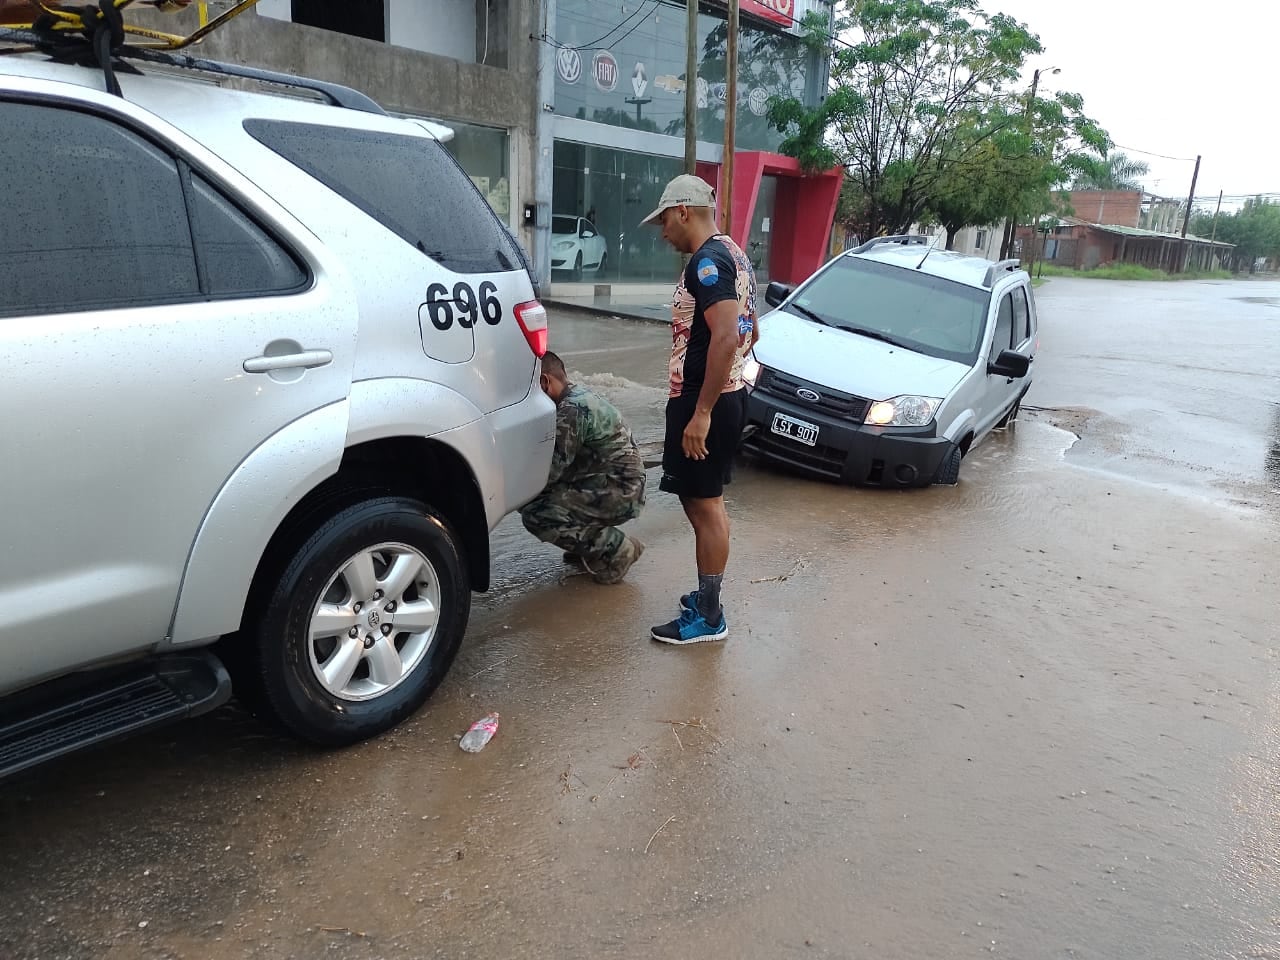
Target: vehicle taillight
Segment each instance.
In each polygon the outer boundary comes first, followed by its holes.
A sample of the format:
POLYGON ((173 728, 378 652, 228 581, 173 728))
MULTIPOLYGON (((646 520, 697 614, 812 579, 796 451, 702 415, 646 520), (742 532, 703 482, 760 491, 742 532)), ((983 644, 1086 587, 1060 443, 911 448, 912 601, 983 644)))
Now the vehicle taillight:
POLYGON ((548 347, 548 316, 545 308, 536 300, 517 305, 514 309, 516 319, 531 349, 537 358, 541 358, 546 354, 548 347))

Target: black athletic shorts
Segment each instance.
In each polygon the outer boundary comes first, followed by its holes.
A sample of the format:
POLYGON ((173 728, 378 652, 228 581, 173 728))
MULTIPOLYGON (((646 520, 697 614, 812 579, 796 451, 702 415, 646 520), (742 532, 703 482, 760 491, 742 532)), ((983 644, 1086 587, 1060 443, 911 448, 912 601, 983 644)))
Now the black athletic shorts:
POLYGON ((666 410, 666 428, 663 461, 663 474, 659 489, 685 498, 714 499, 722 496, 724 486, 731 482, 733 464, 745 423, 747 404, 747 390, 741 389, 721 394, 712 411, 710 427, 707 439, 708 457, 703 460, 688 459, 683 450, 683 434, 696 408, 698 398, 696 393, 669 398, 666 410))

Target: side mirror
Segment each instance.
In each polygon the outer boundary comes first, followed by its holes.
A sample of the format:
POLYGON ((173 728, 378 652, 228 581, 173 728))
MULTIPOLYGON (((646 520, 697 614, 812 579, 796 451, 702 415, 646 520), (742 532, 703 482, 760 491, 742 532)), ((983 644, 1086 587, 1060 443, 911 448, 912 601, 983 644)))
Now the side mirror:
POLYGON ((596 235, 589 230, 583 230, 580 235, 582 238, 587 239, 592 238, 596 235))
POLYGON ((778 307, 794 292, 794 287, 778 282, 771 282, 766 289, 765 298, 766 303, 773 307, 778 307))
POLYGON ((994 363, 988 365, 988 374, 1014 379, 1025 378, 1029 372, 1031 362, 1030 358, 1011 350, 1006 350, 1001 352, 994 363))

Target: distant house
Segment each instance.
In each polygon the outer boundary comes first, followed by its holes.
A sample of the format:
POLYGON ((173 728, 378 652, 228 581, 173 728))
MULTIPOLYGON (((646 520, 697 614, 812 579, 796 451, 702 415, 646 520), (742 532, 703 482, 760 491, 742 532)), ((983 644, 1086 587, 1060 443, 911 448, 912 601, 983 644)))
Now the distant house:
POLYGON ((1072 191, 1062 196, 1075 214, 1041 222, 1033 242, 1031 226, 1019 226, 1016 237, 1015 254, 1025 260, 1036 260, 1085 271, 1112 263, 1128 263, 1166 271, 1177 270, 1181 248, 1184 269, 1209 270, 1220 268, 1235 246, 1187 234, 1185 245, 1180 234, 1181 220, 1161 198, 1150 197, 1141 191, 1072 191), (1157 228, 1140 226, 1145 221, 1157 228))

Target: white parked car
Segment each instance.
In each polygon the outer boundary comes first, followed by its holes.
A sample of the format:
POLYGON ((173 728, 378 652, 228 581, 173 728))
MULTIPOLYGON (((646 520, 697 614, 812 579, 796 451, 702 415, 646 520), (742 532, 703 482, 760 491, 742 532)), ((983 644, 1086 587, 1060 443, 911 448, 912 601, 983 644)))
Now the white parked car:
POLYGON ((608 260, 607 243, 592 222, 584 218, 569 216, 554 216, 552 228, 552 270, 557 271, 571 271, 574 280, 581 280, 584 270, 590 270, 597 273, 603 270, 608 260))
POLYGON ((745 372, 751 391, 744 447, 751 452, 811 474, 848 483, 904 487, 957 482, 962 458, 991 431, 1013 421, 1031 382, 1029 374, 1037 343, 1037 316, 1030 279, 1014 259, 1000 262, 929 249, 927 237, 882 237, 837 257, 795 290, 780 283, 769 284, 765 301, 779 309, 762 318, 762 337, 745 372))

